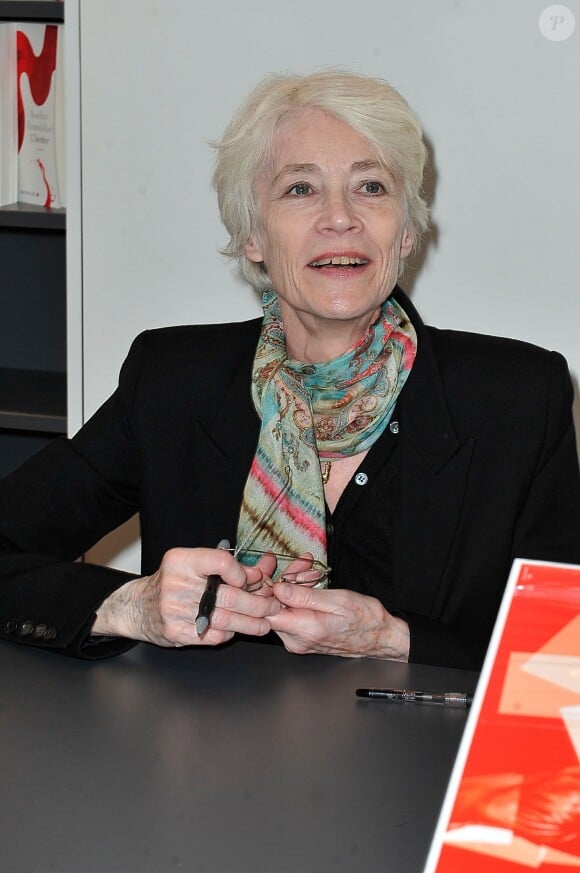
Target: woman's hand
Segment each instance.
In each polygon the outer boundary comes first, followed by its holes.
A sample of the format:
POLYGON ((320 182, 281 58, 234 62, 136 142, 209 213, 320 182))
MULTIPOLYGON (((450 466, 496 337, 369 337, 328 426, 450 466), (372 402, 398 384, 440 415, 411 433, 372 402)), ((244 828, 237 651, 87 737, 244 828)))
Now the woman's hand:
POLYGON ((258 597, 246 589, 260 582, 264 576, 273 573, 275 559, 265 555, 255 567, 244 567, 236 561, 233 555, 223 550, 199 548, 194 549, 176 548, 166 552, 158 571, 150 576, 132 580, 113 592, 103 603, 97 612, 97 617, 92 629, 93 634, 115 635, 165 646, 180 646, 200 644, 218 645, 227 641, 237 633, 259 636, 267 634, 271 628, 267 618, 281 610, 280 602, 271 595, 271 589, 264 585, 258 597), (206 585, 207 577, 212 574, 218 574, 224 582, 218 586, 216 607, 212 614, 209 627, 200 637, 197 633, 195 624, 199 603, 206 585))
POLYGON ((273 595, 284 608, 268 617, 269 624, 278 635, 288 651, 299 654, 316 653, 339 655, 349 657, 369 657, 407 661, 409 654, 409 627, 404 621, 391 615, 377 599, 348 590, 318 589, 296 584, 278 582, 273 585, 273 595))

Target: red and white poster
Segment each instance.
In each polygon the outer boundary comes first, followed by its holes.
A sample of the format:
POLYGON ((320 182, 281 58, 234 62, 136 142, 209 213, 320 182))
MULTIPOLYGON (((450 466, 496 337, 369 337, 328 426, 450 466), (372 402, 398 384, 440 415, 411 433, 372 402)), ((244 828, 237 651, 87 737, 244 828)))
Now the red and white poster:
POLYGON ((543 873, 580 869, 580 566, 515 561, 451 780, 424 873, 519 873, 526 870, 539 870, 543 873))

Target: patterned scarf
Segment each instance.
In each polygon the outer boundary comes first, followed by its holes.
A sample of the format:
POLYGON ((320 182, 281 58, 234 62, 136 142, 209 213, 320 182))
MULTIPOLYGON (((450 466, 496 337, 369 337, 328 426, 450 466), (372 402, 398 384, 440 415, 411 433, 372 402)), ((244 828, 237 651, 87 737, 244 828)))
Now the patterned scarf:
POLYGON ((379 319, 353 348, 333 360, 310 364, 287 359, 284 331, 276 292, 269 290, 263 294, 264 319, 253 366, 252 398, 262 423, 257 449, 245 487, 237 532, 238 547, 292 554, 312 553, 315 559, 327 563, 325 501, 319 459, 354 455, 370 448, 387 427, 398 396, 409 374, 416 355, 416 333, 404 311, 393 299, 384 302, 379 319))

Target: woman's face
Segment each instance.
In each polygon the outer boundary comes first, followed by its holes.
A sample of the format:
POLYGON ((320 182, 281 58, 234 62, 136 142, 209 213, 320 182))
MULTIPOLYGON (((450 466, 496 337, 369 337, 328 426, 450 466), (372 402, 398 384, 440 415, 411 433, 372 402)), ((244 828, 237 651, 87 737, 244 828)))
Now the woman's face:
POLYGON ((371 323, 396 283, 400 258, 405 258, 412 248, 412 235, 404 224, 404 201, 402 184, 379 163, 374 147, 344 122, 319 109, 305 108, 296 111, 283 122, 274 139, 271 160, 256 181, 257 233, 245 248, 246 257, 255 262, 264 262, 273 286, 278 294, 286 329, 297 321, 315 329, 328 319, 371 323))

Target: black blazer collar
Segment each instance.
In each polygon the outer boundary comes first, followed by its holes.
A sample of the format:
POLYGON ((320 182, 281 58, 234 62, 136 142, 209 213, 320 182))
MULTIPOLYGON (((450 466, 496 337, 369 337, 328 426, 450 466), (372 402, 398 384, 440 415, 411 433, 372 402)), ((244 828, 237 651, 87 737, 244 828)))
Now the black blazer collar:
MULTIPOLYGON (((256 449, 259 434, 260 420, 254 408, 251 396, 251 377, 253 361, 261 326, 261 318, 249 323, 243 323, 247 336, 247 345, 243 353, 234 360, 228 362, 229 371, 227 384, 223 394, 223 400, 214 419, 202 426, 213 443, 220 451, 224 458, 241 462, 249 457, 251 462, 256 449)), ((227 358, 228 350, 224 348, 223 353, 227 358)))
POLYGON ((461 445, 448 409, 446 397, 429 332, 411 301, 397 285, 394 295, 410 319, 417 333, 417 357, 399 400, 398 413, 404 424, 406 438, 411 441, 415 449, 433 473, 437 473, 456 453, 461 445))

